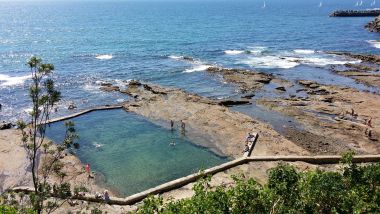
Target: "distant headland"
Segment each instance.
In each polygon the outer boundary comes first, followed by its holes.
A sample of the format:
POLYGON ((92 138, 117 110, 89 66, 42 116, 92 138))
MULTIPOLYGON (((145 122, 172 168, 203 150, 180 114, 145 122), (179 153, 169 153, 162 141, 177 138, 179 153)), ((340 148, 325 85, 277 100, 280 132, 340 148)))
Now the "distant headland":
POLYGON ((329 17, 362 17, 375 16, 379 16, 380 14, 380 9, 373 9, 371 10, 339 10, 335 11, 329 15, 331 16, 329 17))

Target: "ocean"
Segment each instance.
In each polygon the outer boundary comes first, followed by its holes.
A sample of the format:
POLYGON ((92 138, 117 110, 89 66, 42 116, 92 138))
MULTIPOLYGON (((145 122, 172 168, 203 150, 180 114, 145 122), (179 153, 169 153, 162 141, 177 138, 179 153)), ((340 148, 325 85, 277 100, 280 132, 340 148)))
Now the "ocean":
POLYGON ((345 51, 364 53, 380 54, 380 35, 366 31, 363 26, 373 18, 369 17, 335 18, 327 16, 333 11, 339 9, 368 9, 372 1, 366 0, 362 7, 355 7, 356 0, 271 0, 263 1, 254 0, 248 1, 231 0, 227 1, 172 1, 60 1, 38 2, 30 1, 20 2, 0 1, 0 102, 3 106, 0 115, 0 120, 16 121, 21 118, 25 119, 30 108, 30 100, 28 96, 29 71, 25 63, 30 56, 35 55, 42 57, 45 62, 53 63, 56 69, 53 77, 63 95, 56 116, 68 114, 67 106, 72 102, 78 106, 78 110, 100 105, 117 103, 129 99, 126 95, 99 91, 100 82, 109 82, 123 86, 126 81, 133 79, 179 88, 208 97, 219 99, 236 95, 236 88, 223 82, 220 77, 207 74, 204 70, 213 65, 235 68, 247 68, 272 73, 293 81, 300 79, 309 79, 328 84, 348 85, 363 90, 368 89, 350 79, 334 75, 326 69, 332 65, 344 64, 348 60, 327 55, 322 51, 345 51), (193 57, 194 61, 183 60, 183 56, 193 57))

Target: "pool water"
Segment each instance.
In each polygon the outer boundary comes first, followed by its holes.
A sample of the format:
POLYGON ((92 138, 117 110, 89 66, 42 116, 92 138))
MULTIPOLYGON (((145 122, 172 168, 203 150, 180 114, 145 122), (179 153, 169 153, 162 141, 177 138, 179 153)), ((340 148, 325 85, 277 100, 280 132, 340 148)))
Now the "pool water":
MULTIPOLYGON (((189 141, 186 137, 181 135, 177 130, 171 131, 155 124, 140 116, 117 109, 118 110, 97 111, 72 119, 80 139, 79 138, 80 147, 77 152, 77 155, 83 164, 89 163, 92 170, 104 175, 106 185, 116 189, 121 195, 126 196, 148 189, 177 178, 185 176, 203 169, 218 165, 227 161, 227 157, 221 157, 202 147, 197 146, 189 141), (169 145, 174 140, 175 146, 169 145)), ((61 142, 64 136, 64 122, 58 122, 50 125, 47 131, 47 136, 52 140, 56 142, 61 142)))

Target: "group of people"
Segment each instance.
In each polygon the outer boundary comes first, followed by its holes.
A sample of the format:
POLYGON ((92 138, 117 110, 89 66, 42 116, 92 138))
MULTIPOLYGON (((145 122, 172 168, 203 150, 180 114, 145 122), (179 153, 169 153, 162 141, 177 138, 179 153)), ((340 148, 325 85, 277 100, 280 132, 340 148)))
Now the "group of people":
POLYGON ((110 199, 109 193, 108 190, 104 190, 103 194, 100 193, 96 193, 95 196, 96 199, 102 199, 107 203, 109 203, 110 199))
MULTIPOLYGON (((95 194, 95 198, 100 199, 102 199, 103 198, 106 203, 108 203, 110 199, 109 195, 108 190, 105 190, 103 194, 103 195, 99 193, 97 193, 95 194)), ((86 172, 88 173, 88 177, 90 178, 94 177, 91 174, 91 169, 90 164, 86 164, 86 172)))
MULTIPOLYGON (((181 126, 181 134, 184 135, 185 135, 186 131, 185 128, 186 126, 183 120, 180 120, 181 126)), ((173 120, 170 120, 170 125, 171 131, 174 131, 174 125, 175 125, 173 120)), ((170 143, 169 142, 169 146, 175 146, 176 144, 174 140, 170 143)))
MULTIPOLYGON (((185 134, 186 130, 185 129, 186 126, 183 120, 180 120, 181 126, 181 133, 184 134, 185 134)), ((170 125, 172 132, 174 129, 174 121, 172 120, 170 120, 170 125)))
POLYGON ((244 151, 243 149, 243 154, 249 151, 250 147, 252 144, 255 138, 255 135, 251 134, 253 133, 248 133, 246 137, 244 151))
MULTIPOLYGON (((366 136, 370 139, 374 138, 373 137, 373 133, 372 128, 373 130, 372 121, 372 117, 368 118, 370 119, 365 119, 363 124, 366 126, 365 131, 365 136, 366 136)), ((347 111, 345 112, 346 116, 348 113, 349 117, 348 119, 355 120, 357 121, 358 117, 358 113, 352 108, 351 107, 351 111, 347 111)))

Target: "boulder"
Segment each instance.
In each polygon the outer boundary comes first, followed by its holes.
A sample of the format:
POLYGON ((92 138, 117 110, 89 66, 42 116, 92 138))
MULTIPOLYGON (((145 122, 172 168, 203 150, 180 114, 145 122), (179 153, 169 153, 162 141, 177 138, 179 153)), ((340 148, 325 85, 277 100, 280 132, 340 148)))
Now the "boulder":
POLYGON ((108 92, 116 91, 120 91, 120 90, 119 86, 115 86, 111 85, 109 86, 104 86, 100 87, 100 91, 101 90, 108 92))
POLYGON ((104 87, 109 87, 113 85, 110 83, 102 82, 100 85, 104 87))
POLYGON ((371 32, 380 32, 380 16, 379 16, 373 20, 366 25, 365 24, 365 28, 369 30, 371 32))
POLYGON ((275 89, 280 91, 284 91, 282 92, 286 91, 285 87, 281 86, 280 87, 276 87, 275 89))
POLYGON ((132 80, 130 81, 129 81, 128 85, 131 86, 141 86, 142 84, 137 80, 132 80))
POLYGON ((0 130, 11 129, 14 125, 12 123, 3 121, 3 122, 0 123, 0 130))

